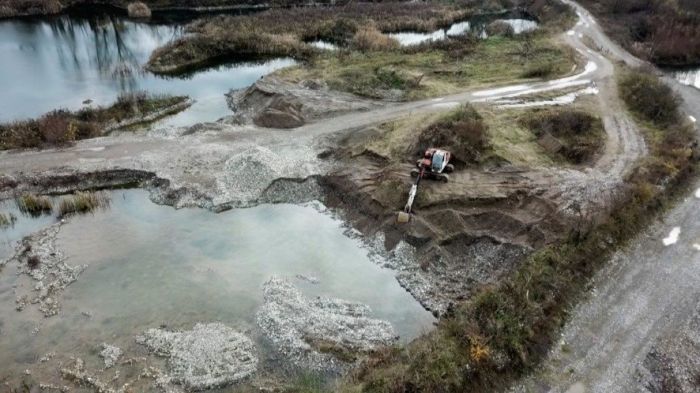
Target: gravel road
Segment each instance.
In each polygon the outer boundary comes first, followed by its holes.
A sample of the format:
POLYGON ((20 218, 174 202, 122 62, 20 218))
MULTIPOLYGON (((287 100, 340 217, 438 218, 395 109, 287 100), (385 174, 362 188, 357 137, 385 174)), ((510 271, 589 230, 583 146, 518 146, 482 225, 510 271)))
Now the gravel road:
MULTIPOLYGON (((570 320, 563 331, 560 343, 552 352, 540 370, 514 387, 514 392, 621 392, 660 391, 650 387, 650 381, 659 376, 650 376, 643 364, 658 341, 667 336, 674 336, 690 326, 690 319, 697 314, 700 295, 700 180, 691 185, 688 196, 651 226, 625 249, 618 252, 604 269, 595 276, 589 297, 574 309, 570 320)), ((644 64, 612 42, 602 31, 591 15, 576 3, 570 3, 576 7, 583 23, 577 25, 575 32, 590 36, 607 56, 634 66, 644 64)), ((669 77, 664 79, 684 98, 683 109, 688 117, 700 118, 700 91, 677 83, 669 77)))

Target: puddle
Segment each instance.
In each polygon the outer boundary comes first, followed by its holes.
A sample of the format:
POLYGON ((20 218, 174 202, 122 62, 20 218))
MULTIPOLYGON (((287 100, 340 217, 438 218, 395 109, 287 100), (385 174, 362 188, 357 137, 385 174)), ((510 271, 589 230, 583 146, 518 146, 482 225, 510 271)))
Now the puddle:
POLYGON ((670 232, 668 236, 662 240, 664 246, 669 246, 674 244, 678 242, 679 236, 681 232, 681 228, 679 227, 674 227, 670 232))
POLYGON ((695 87, 700 89, 700 68, 694 68, 692 69, 685 69, 674 70, 672 69, 666 71, 682 84, 695 87))
POLYGON ((407 46, 416 45, 425 42, 442 40, 448 37, 452 37, 470 33, 479 38, 488 38, 487 26, 494 21, 501 21, 506 23, 512 27, 515 34, 519 34, 536 29, 538 25, 536 21, 512 16, 521 16, 516 13, 512 15, 502 15, 482 16, 474 17, 469 20, 456 23, 446 29, 442 29, 429 33, 405 32, 389 33, 387 35, 398 40, 402 46, 407 46))
POLYGON ((587 88, 576 91, 547 100, 533 101, 524 101, 515 99, 506 99, 498 101, 495 101, 499 108, 523 108, 543 106, 548 106, 569 105, 576 101, 577 98, 583 95, 597 95, 599 91, 596 87, 587 87, 587 88))
MULTIPOLYGON (((220 322, 256 337, 255 315, 262 303, 262 284, 272 276, 286 276, 306 297, 327 296, 368 304, 372 310, 372 317, 389 321, 404 342, 430 329, 434 320, 397 282, 392 271, 382 268, 370 259, 360 240, 346 236, 342 223, 323 211, 323 205, 264 205, 247 209, 237 209, 217 214, 201 209, 176 209, 151 203, 144 190, 121 190, 111 192, 112 201, 109 210, 74 217, 61 228, 57 242, 65 254, 69 265, 87 264, 88 268, 62 294, 62 311, 56 316, 44 319, 31 305, 21 312, 16 312, 12 287, 26 277, 15 275, 11 264, 0 272, 0 361, 6 374, 18 375, 26 369, 43 376, 38 359, 47 353, 70 354, 93 360, 92 367, 98 367, 100 344, 105 342, 129 351, 135 347, 134 337, 149 328, 165 327, 188 330, 197 322, 220 322)), ((8 243, 55 220, 49 216, 34 220, 19 215, 14 228, 0 232, 8 243)), ((0 211, 13 210, 13 203, 5 202, 0 211)))
POLYGON ((110 104, 122 92, 145 90, 149 92, 188 95, 197 101, 190 109, 168 121, 169 125, 184 125, 204 121, 213 121, 231 113, 226 105, 224 95, 229 89, 246 87, 262 76, 280 68, 295 64, 290 58, 261 62, 244 62, 218 67, 183 78, 170 78, 153 75, 142 68, 155 48, 184 35, 181 25, 141 23, 110 15, 74 16, 64 15, 52 18, 0 21, 0 49, 5 56, 0 65, 0 85, 4 87, 0 99, 0 121, 4 121, 35 117, 54 109, 63 108, 74 110, 81 108, 84 100, 92 100, 94 105, 110 104))
POLYGON ((337 50, 338 46, 330 42, 325 41, 321 40, 317 40, 315 41, 309 42, 310 45, 317 48, 325 50, 337 50))

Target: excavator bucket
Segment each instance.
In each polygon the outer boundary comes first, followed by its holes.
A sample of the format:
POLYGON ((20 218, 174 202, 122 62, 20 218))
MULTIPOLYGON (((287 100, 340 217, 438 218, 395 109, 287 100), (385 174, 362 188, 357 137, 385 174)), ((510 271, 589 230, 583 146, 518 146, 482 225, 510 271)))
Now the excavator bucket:
POLYGON ((397 219, 397 223, 404 224, 404 223, 408 223, 410 220, 410 214, 406 212, 402 211, 398 213, 397 219))

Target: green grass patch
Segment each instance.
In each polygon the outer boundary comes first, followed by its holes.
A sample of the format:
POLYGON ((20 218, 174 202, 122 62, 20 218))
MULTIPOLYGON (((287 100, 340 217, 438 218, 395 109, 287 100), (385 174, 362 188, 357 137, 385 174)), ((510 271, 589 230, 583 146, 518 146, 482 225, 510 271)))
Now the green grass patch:
POLYGON ((538 139, 538 143, 556 160, 576 164, 582 164, 591 160, 604 145, 605 137, 602 121, 588 112, 576 109, 558 108, 546 108, 529 111, 520 117, 519 122, 530 130, 538 139))
POLYGON ((575 62, 575 53, 541 33, 511 37, 497 36, 482 40, 476 40, 465 37, 453 39, 420 48, 406 48, 398 50, 368 52, 346 51, 336 54, 323 54, 308 63, 277 71, 278 75, 290 80, 316 79, 325 81, 331 88, 367 97, 400 100, 412 100, 453 93, 481 86, 502 84, 532 78, 532 69, 548 68, 547 77, 560 76, 570 72, 575 62))
POLYGON ((538 142, 534 133, 519 122, 519 118, 529 110, 517 109, 497 109, 486 107, 479 110, 489 127, 489 137, 493 155, 514 165, 527 167, 546 166, 551 166, 556 163, 538 142))

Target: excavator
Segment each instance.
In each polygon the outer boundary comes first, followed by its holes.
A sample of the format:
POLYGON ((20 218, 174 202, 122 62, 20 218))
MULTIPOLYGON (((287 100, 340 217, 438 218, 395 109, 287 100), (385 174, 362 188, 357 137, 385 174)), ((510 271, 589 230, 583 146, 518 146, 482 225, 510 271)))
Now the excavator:
POLYGON ((449 175, 446 173, 451 173, 454 169, 454 165, 450 163, 451 155, 450 151, 434 148, 428 148, 425 152, 423 158, 416 162, 416 168, 412 169, 411 174, 416 179, 410 190, 408 200, 402 212, 398 212, 397 223, 406 223, 410 220, 412 207, 420 181, 424 178, 447 182, 449 181, 449 175))

